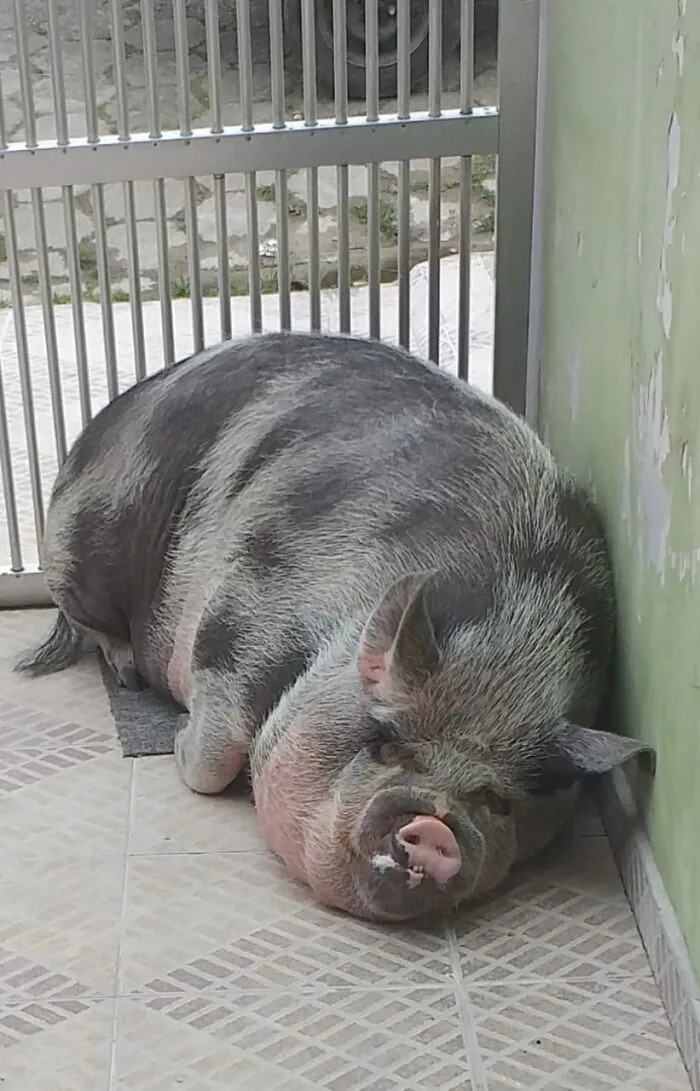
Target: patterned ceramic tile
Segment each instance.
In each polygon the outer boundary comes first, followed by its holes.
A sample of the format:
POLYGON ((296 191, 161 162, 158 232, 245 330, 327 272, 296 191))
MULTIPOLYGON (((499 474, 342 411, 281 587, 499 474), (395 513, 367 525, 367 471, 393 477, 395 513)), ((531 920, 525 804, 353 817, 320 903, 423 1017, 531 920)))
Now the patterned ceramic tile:
POLYGON ((624 979, 573 983, 555 982, 479 987, 470 991, 468 1006, 477 1030, 480 1062, 490 1090, 527 1087, 530 1091, 589 1091, 648 1088, 658 1091, 688 1090, 688 1082, 659 999, 650 983, 624 979))
POLYGON ((568 838, 561 841, 540 859, 520 871, 487 903, 463 914, 456 927, 463 974, 470 982, 559 977, 570 978, 604 977, 611 973, 632 975, 649 972, 645 956, 605 838, 568 838))
POLYGON ((233 1088, 237 1091, 306 1091, 315 1087, 330 1091, 418 1091, 433 1087, 445 1091, 468 1091, 471 1084, 456 1002, 450 990, 432 988, 410 992, 369 992, 345 989, 244 995, 238 1001, 208 996, 170 997, 147 1001, 119 1000, 114 1080, 114 1091, 172 1088, 181 1084, 198 1091, 233 1088))
MULTIPOLYGON (((42 714, 55 725, 79 725, 90 730, 116 749, 117 741, 106 692, 100 680, 98 663, 94 655, 86 654, 77 664, 66 671, 34 679, 17 673, 12 669, 18 657, 38 642, 51 627, 56 612, 51 610, 3 611, 0 646, 0 681, 3 697, 2 720, 0 724, 0 747, 11 746, 13 717, 18 720, 17 729, 22 736, 22 724, 26 719, 26 727, 31 728, 33 715, 42 714)), ((59 730, 57 738, 41 732, 40 739, 42 745, 54 747, 62 745, 59 730)))
POLYGON ((114 1000, 26 1000, 13 1005, 0 1005, 0 1086, 11 1091, 108 1091, 114 1004, 114 1000))
POLYGON ((55 768, 45 752, 40 760, 48 775, 2 797, 2 821, 0 825, 0 853, 22 851, 32 857, 51 859, 68 854, 123 854, 125 850, 133 763, 113 751, 61 770, 55 768))
POLYGON ((372 987, 395 985, 445 984, 451 980, 449 954, 443 934, 373 927, 316 905, 304 888, 294 884, 276 861, 266 853, 209 854, 130 857, 128 865, 126 912, 121 956, 122 991, 145 987, 152 992, 198 989, 234 989, 297 988, 310 985, 372 987))
POLYGON ((620 1087, 634 1091, 689 1091, 595 807, 585 800, 566 839, 513 879, 492 901, 461 916, 456 933, 374 927, 324 909, 261 846, 253 810, 240 791, 215 799, 194 796, 181 784, 172 758, 122 760, 96 662, 89 657, 65 673, 34 681, 10 673, 14 656, 46 629, 50 612, 0 615, 0 1083, 16 1091, 194 1091, 409 1091, 417 1089, 584 1091, 620 1087))
POLYGON ((121 905, 124 882, 124 858, 117 856, 74 856, 58 853, 53 857, 34 858, 18 852, 0 857, 0 951, 0 990, 37 997, 53 995, 114 994, 115 988, 121 905))
POLYGON ((263 850, 263 844, 258 831, 256 816, 244 782, 220 796, 203 796, 190 792, 180 779, 173 756, 141 758, 135 762, 134 799, 129 847, 129 853, 189 853, 263 850))

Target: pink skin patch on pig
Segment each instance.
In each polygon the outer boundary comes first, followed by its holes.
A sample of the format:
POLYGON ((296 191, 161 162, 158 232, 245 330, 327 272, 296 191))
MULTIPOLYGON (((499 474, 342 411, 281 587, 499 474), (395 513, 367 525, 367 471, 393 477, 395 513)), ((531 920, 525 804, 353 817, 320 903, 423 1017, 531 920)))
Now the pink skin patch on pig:
POLYGON ((295 768, 299 755, 292 737, 286 736, 276 745, 266 761, 264 772, 253 777, 253 794, 262 834, 270 849, 283 859, 290 871, 299 879, 307 880, 304 856, 304 840, 301 815, 308 821, 311 812, 315 809, 309 798, 313 794, 298 776, 290 776, 290 769, 295 768))

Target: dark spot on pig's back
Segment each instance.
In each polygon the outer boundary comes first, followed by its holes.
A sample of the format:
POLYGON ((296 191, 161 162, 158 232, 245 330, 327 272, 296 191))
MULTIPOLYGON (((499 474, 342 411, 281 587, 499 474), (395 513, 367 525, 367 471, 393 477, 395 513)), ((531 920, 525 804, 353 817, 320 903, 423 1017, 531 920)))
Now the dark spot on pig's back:
POLYGON ((226 355, 192 367, 188 374, 180 374, 162 402, 156 402, 144 432, 145 449, 153 458, 165 462, 170 474, 177 476, 187 468, 200 463, 203 457, 215 444, 224 426, 231 423, 264 389, 269 380, 263 369, 253 366, 244 356, 239 366, 226 355))
POLYGON ((357 474, 345 468, 332 466, 320 471, 295 476, 284 498, 284 508, 288 518, 292 523, 312 529, 315 525, 324 521, 342 505, 362 494, 366 487, 363 481, 358 481, 357 474))
POLYGON ((242 687, 242 702, 255 724, 261 724, 273 709, 285 692, 309 666, 316 650, 310 640, 300 631, 287 632, 278 645, 278 654, 274 663, 270 663, 266 656, 261 656, 254 664, 246 665, 245 673, 246 679, 242 687))
POLYGON ((278 520, 263 520, 252 530, 244 535, 241 545, 240 550, 253 574, 257 576, 269 576, 289 567, 291 560, 285 538, 280 529, 278 520))
POLYGON ((277 422, 269 428, 254 446, 247 453, 232 473, 228 484, 227 495, 230 500, 236 499, 255 478, 262 468, 293 444, 300 434, 309 427, 308 414, 304 411, 297 410, 279 418, 277 422))
POLYGON ((242 647, 246 636, 246 625, 230 606, 204 616, 198 629, 193 648, 193 663, 196 668, 204 670, 208 669, 234 671, 238 664, 242 647))

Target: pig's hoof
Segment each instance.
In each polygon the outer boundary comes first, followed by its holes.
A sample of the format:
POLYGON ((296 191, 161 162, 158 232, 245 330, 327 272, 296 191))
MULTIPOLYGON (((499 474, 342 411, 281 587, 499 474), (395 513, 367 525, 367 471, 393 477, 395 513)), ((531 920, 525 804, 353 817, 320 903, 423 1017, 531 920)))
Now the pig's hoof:
POLYGON ((218 794, 225 790, 236 778, 245 764, 247 757, 247 750, 235 745, 218 746, 216 738, 195 730, 188 715, 184 714, 178 718, 178 727, 174 746, 176 761, 183 781, 194 793, 210 795, 218 794))

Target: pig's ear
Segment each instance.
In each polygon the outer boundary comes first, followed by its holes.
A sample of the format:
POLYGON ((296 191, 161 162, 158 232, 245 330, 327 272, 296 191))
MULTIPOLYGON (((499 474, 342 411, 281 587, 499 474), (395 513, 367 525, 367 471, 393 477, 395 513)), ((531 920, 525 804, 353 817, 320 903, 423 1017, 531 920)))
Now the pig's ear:
POLYGON ((390 588, 373 612, 366 626, 361 640, 357 667, 365 680, 372 688, 419 685, 426 680, 437 667, 439 655, 434 632, 425 601, 426 588, 433 574, 416 574, 404 577, 390 588))
POLYGON ((655 753, 652 747, 641 741, 600 730, 580 727, 564 722, 537 746, 537 756, 523 770, 523 781, 529 794, 538 795, 549 794, 553 791, 566 788, 586 776, 607 772, 636 755, 644 755, 649 772, 653 772, 655 768, 655 753))

